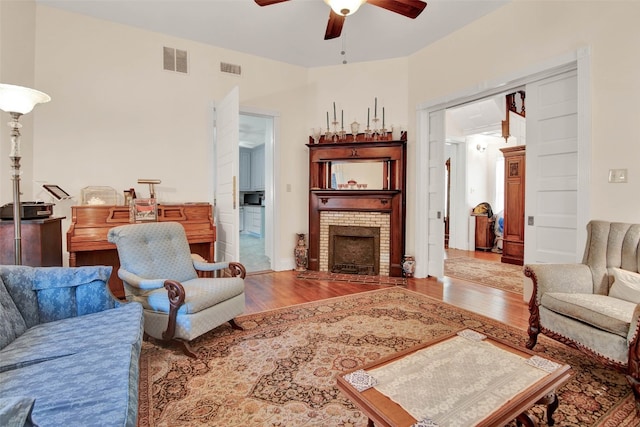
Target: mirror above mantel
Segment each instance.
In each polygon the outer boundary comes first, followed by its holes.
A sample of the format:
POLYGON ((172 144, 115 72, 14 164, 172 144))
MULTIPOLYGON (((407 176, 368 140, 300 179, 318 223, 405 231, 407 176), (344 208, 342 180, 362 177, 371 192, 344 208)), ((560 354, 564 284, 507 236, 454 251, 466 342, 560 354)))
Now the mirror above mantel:
POLYGON ((357 189, 378 190, 383 189, 386 178, 384 174, 384 163, 380 161, 361 161, 357 162, 345 160, 343 161, 335 161, 331 162, 331 188, 336 189, 357 189))

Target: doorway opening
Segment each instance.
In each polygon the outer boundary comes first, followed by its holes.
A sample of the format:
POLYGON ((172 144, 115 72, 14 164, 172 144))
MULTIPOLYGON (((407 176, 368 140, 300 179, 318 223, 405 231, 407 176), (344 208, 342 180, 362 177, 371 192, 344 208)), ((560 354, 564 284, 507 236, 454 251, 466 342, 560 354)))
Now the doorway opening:
POLYGON ((248 273, 252 273, 272 270, 270 243, 272 234, 271 221, 266 220, 270 191, 271 174, 267 166, 267 152, 272 146, 272 142, 274 138, 274 117, 241 112, 239 120, 239 169, 238 173, 239 207, 239 243, 240 261, 245 267, 248 273))
MULTIPOLYGON (((445 110, 445 146, 444 150, 445 166, 445 249, 451 249, 451 253, 445 253, 445 260, 458 251, 481 252, 491 252, 496 255, 486 254, 483 259, 496 262, 501 262, 503 228, 505 195, 504 190, 504 156, 501 149, 526 144, 526 122, 524 117, 509 110, 509 94, 500 93, 482 98, 445 110), (488 212, 478 212, 478 207, 489 207, 488 212)), ((517 88, 523 92, 523 88, 517 88)))

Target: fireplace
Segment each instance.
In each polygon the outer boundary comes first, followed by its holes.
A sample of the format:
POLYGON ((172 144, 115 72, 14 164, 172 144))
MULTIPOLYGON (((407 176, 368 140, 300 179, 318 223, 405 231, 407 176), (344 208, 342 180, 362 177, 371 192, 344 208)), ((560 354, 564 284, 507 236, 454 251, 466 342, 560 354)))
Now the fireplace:
POLYGON ((320 232, 319 271, 336 272, 336 264, 341 273, 390 276, 390 215, 385 213, 356 211, 348 212, 325 211, 320 214, 320 232))
MULTIPOLYGON (((370 271, 372 265, 378 276, 402 277, 402 260, 405 244, 406 132, 400 140, 394 141, 385 136, 376 141, 368 141, 363 134, 352 135, 346 142, 324 141, 324 135, 319 142, 309 138, 309 227, 308 269, 327 272, 334 270, 335 264, 341 264, 338 269, 351 272, 370 271), (359 177, 358 180, 371 185, 367 188, 345 188, 334 185, 334 164, 353 164, 373 163, 374 176, 359 177), (380 235, 378 242, 370 236, 353 236, 340 238, 330 244, 346 247, 336 262, 334 253, 329 263, 329 225, 365 227, 378 227, 380 235), (352 261, 353 253, 373 253, 374 260, 352 261), (374 246, 373 251, 368 248, 374 246)), ((341 178, 350 179, 355 177, 347 176, 341 178)))
POLYGON ((339 273, 369 275, 378 275, 380 264, 380 227, 344 226, 333 225, 329 227, 329 270, 334 273, 339 273))

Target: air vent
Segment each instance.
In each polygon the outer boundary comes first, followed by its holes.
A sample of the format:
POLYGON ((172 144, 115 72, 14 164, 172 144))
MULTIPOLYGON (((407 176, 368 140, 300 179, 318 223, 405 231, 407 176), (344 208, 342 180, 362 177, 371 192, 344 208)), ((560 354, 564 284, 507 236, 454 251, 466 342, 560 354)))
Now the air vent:
POLYGON ((168 47, 163 47, 163 69, 169 71, 173 71, 183 73, 188 73, 188 52, 184 50, 177 49, 168 47))
POLYGON ((241 75, 241 67, 242 66, 233 64, 221 62, 220 64, 220 68, 221 72, 229 73, 232 74, 241 75))

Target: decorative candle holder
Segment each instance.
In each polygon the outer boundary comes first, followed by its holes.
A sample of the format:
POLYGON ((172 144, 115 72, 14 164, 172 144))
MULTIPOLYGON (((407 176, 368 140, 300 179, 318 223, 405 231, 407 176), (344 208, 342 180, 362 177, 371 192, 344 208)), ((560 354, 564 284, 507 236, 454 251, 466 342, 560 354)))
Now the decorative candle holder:
POLYGON ((333 134, 332 140, 333 142, 337 142, 337 140, 339 137, 339 133, 337 129, 338 121, 332 121, 333 129, 332 136, 333 134))
POLYGON ((347 134, 343 127, 339 133, 339 140, 342 141, 346 140, 346 136, 347 134))
POLYGON ((379 130, 380 138, 380 139, 385 140, 389 139, 387 138, 388 130, 383 127, 383 128, 379 130))
POLYGON ((373 140, 376 141, 378 140, 378 135, 380 131, 379 132, 378 125, 379 119, 376 117, 375 116, 372 120, 374 125, 373 126, 373 140))
POLYGON ((367 125, 367 127, 364 132, 365 136, 365 140, 369 141, 370 139, 371 141, 373 131, 367 125))

